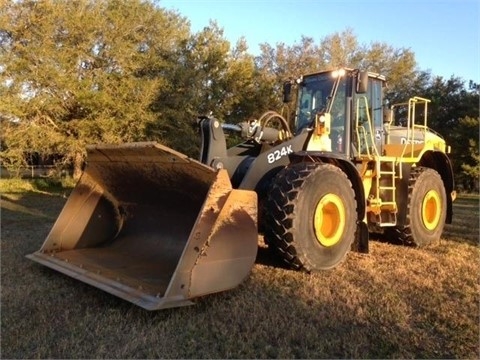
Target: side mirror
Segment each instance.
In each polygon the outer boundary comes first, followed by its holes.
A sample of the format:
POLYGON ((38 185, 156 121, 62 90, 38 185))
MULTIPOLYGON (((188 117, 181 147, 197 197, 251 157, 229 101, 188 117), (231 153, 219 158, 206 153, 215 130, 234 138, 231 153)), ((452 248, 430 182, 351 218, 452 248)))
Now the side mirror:
POLYGON ((290 81, 286 81, 283 85, 283 103, 290 103, 292 100, 292 84, 290 81))
POLYGON ((356 92, 359 94, 363 94, 367 93, 368 89, 368 72, 364 71, 360 71, 357 76, 357 83, 356 92))
POLYGON ((389 107, 389 100, 387 99, 383 99, 383 123, 386 124, 390 125, 394 116, 393 108, 389 107))
POLYGON ((383 113, 383 123, 386 124, 391 125, 393 122, 394 124, 394 111, 391 109, 385 109, 383 113))

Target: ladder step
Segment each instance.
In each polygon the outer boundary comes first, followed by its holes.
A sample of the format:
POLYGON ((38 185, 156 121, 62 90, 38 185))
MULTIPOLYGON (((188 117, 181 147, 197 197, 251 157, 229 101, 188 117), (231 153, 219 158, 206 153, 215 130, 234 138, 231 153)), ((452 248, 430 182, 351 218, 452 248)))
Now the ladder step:
POLYGON ((381 213, 377 215, 377 223, 380 227, 395 226, 397 223, 397 218, 396 213, 390 213, 388 217, 389 218, 384 218, 381 213))
POLYGON ((401 176, 401 167, 397 166, 402 164, 399 162, 397 158, 391 157, 381 157, 376 166, 376 191, 377 201, 371 201, 371 205, 379 212, 377 215, 377 225, 381 227, 388 227, 397 225, 397 215, 398 209, 396 199, 397 195, 396 192, 397 188, 396 184, 396 180, 400 178, 399 173, 401 176), (381 190, 389 199, 388 201, 382 201, 380 194, 381 190), (381 179, 387 185, 380 185, 381 179))
POLYGON ((395 222, 380 222, 378 225, 381 227, 385 227, 394 226, 398 224, 395 222))
POLYGON ((379 201, 375 201, 375 199, 370 199, 369 202, 371 206, 378 206, 376 207, 392 206, 396 208, 396 202, 394 201, 383 201, 380 199, 379 201))

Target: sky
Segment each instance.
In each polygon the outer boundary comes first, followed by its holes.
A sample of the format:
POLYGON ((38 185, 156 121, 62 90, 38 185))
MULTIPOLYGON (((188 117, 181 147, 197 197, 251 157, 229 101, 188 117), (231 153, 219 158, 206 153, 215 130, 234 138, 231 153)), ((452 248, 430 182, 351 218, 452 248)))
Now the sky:
POLYGON ((396 48, 407 48, 415 53, 418 69, 423 70, 430 70, 433 75, 449 78, 453 75, 467 81, 480 82, 480 0, 336 0, 159 0, 159 6, 169 10, 174 10, 189 20, 192 32, 198 32, 208 25, 210 20, 215 20, 224 31, 224 36, 233 46, 239 38, 244 37, 249 47, 249 52, 255 55, 259 54, 259 44, 266 43, 273 45, 282 42, 288 45, 299 43, 302 35, 313 38, 317 44, 323 37, 351 28, 360 43, 367 45, 373 42, 383 42, 396 48))

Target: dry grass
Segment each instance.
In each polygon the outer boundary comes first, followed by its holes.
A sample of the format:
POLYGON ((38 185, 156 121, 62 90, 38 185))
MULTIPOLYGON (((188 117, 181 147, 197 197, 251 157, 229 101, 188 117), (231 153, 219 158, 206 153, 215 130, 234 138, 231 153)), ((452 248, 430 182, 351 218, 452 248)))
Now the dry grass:
POLYGON ((392 245, 378 241, 371 241, 371 253, 367 255, 351 253, 344 264, 333 271, 310 275, 285 269, 260 248, 258 260, 249 279, 235 290, 198 299, 196 306, 153 312, 148 312, 91 287, 29 261, 24 256, 39 248, 66 200, 62 192, 39 192, 34 188, 18 191, 2 188, 1 221, 1 344, 2 358, 361 358, 479 358, 479 352, 479 202, 478 197, 457 199, 453 224, 448 226, 441 242, 421 250, 392 245))

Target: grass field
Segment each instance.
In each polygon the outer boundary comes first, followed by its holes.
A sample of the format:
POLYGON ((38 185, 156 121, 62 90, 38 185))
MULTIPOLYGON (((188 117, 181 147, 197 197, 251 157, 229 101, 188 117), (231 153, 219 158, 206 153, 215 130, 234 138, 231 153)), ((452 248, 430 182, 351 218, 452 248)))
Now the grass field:
POLYGON ((251 276, 235 290, 198 299, 195 306, 152 312, 148 312, 101 291, 29 261, 24 256, 39 249, 68 196, 68 190, 40 190, 36 187, 1 182, 1 358, 479 358, 480 251, 479 246, 479 197, 460 197, 455 203, 453 224, 447 226, 441 241, 424 249, 416 249, 393 245, 380 241, 372 241, 370 254, 351 253, 341 266, 331 271, 311 275, 286 269, 268 255, 262 245, 251 276))

